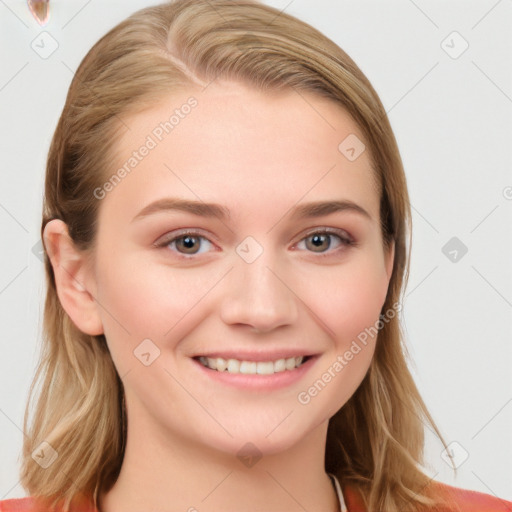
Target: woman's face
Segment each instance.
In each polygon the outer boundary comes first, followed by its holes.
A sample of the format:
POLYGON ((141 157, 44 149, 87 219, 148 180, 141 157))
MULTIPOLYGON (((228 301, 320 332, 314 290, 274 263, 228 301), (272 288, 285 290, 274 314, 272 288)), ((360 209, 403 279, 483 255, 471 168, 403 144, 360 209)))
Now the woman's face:
POLYGON ((151 109, 123 120, 128 128, 115 148, 116 156, 107 173, 107 179, 116 176, 94 193, 101 200, 93 276, 93 291, 112 358, 124 383, 130 434, 172 439, 235 454, 249 442, 261 453, 276 453, 297 443, 317 427, 325 428, 328 420, 350 398, 363 379, 372 358, 376 338, 363 333, 376 324, 387 293, 393 255, 384 253, 379 223, 379 198, 360 130, 339 105, 306 92, 261 93, 232 82, 215 81, 205 89, 173 94, 151 109), (293 359, 307 356, 304 363, 296 368, 293 359), (205 368, 206 357, 218 369, 205 368))

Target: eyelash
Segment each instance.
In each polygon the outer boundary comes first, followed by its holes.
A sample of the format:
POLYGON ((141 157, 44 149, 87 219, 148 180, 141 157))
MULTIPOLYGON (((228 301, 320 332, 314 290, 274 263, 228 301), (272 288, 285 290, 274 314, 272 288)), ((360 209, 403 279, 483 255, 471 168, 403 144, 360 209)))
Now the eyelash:
MULTIPOLYGON (((345 248, 359 245, 343 231, 335 228, 323 228, 307 233, 296 245, 314 235, 329 235, 338 237, 340 240, 341 246, 333 250, 317 253, 310 251, 311 252, 319 257, 329 257, 345 248)), ((178 240, 189 236, 206 240, 211 243, 210 240, 200 233, 192 230, 186 230, 171 238, 167 238, 160 242, 154 244, 159 248, 167 248, 172 243, 178 240)), ((197 256, 197 254, 187 255, 176 251, 182 259, 192 259, 197 256)))

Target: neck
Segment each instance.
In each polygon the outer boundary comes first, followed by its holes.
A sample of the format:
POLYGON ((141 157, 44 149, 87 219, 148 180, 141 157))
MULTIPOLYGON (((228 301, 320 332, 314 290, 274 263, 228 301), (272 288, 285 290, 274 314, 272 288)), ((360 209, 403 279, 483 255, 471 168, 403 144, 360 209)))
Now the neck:
POLYGON ((191 512, 238 511, 242 509, 246 512, 303 512, 310 509, 319 512, 339 512, 338 499, 330 479, 324 470, 324 456, 328 422, 323 422, 298 443, 287 450, 271 454, 263 454, 262 459, 241 459, 207 445, 157 431, 139 415, 136 422, 130 422, 127 436, 125 453, 119 477, 112 488, 99 496, 99 512, 138 512, 142 510, 164 512, 186 511, 191 512))

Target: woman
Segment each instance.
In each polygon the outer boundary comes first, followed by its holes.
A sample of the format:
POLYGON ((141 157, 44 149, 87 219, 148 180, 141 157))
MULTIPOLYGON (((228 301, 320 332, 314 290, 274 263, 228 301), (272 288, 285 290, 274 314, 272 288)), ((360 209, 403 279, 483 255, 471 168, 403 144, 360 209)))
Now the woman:
POLYGON ((202 2, 179 0, 140 11, 113 29, 92 48, 76 72, 49 151, 42 226, 48 287, 44 323, 44 355, 33 384, 43 380, 32 420, 26 412, 22 483, 32 497, 0 502, 0 510, 147 511, 298 511, 511 510, 512 504, 489 495, 457 489, 431 480, 421 469, 424 421, 441 436, 418 393, 404 357, 398 313, 409 262, 410 208, 405 177, 395 139, 380 100, 365 76, 342 50, 312 27, 290 16, 250 0, 202 2))

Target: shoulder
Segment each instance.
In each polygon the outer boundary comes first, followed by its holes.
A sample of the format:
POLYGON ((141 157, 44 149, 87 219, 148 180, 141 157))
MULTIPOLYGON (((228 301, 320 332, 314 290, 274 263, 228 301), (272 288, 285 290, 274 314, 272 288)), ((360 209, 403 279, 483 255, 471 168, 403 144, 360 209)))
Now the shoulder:
POLYGON ((434 483, 438 495, 447 497, 463 512, 479 512, 483 511, 490 512, 512 512, 512 501, 508 501, 489 494, 476 491, 463 489, 439 482, 434 483))
POLYGON ((24 498, 0 500, 0 512, 31 512, 37 510, 36 505, 33 498, 29 497, 24 498))
MULTIPOLYGON (((475 491, 463 489, 436 481, 432 481, 430 485, 433 494, 438 497, 446 500, 447 504, 441 507, 437 507, 431 510, 431 512, 512 512, 512 501, 508 501, 492 495, 475 491)), ((343 486, 343 493, 347 506, 348 512, 367 512, 362 497, 356 488, 349 484, 343 486)))
MULTIPOLYGON (((0 512, 48 512, 48 508, 40 503, 33 496, 21 498, 4 500, 0 500, 0 512)), ((82 501, 76 500, 68 512, 98 512, 95 507, 85 500, 82 501)))

